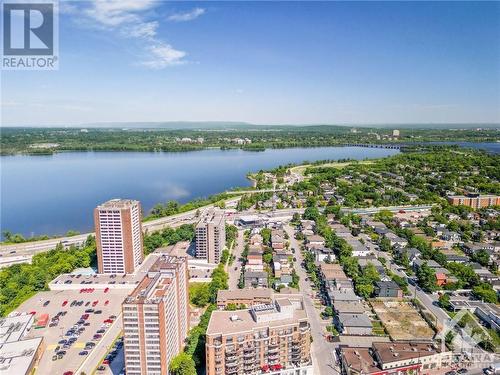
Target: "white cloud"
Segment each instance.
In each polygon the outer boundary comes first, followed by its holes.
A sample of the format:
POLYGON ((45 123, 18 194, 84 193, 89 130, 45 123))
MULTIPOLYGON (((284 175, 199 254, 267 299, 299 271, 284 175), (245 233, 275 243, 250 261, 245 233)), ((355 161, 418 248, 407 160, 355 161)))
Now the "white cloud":
MULTIPOLYGON (((159 25, 158 21, 148 19, 150 15, 155 13, 149 12, 160 3, 152 0, 93 0, 83 6, 81 12, 77 12, 73 9, 68 9, 68 13, 85 15, 90 22, 92 26, 112 32, 116 33, 121 37, 138 39, 141 43, 137 53, 144 56, 144 60, 136 64, 155 69, 161 69, 173 65, 178 65, 184 63, 183 59, 186 55, 186 52, 174 48, 168 43, 162 40, 157 36, 159 25)), ((190 15, 195 18, 201 14, 190 15)), ((202 11, 201 15, 205 10, 196 8, 202 11)))
POLYGON ((180 22, 184 22, 193 20, 199 17, 205 13, 205 9, 201 8, 195 8, 191 10, 192 11, 176 13, 169 16, 168 19, 169 21, 180 22))
POLYGON ((162 69, 166 67, 175 65, 179 65, 184 63, 183 59, 186 55, 186 52, 174 49, 171 45, 163 43, 158 43, 158 44, 149 46, 148 49, 152 57, 151 59, 142 62, 142 65, 154 69, 162 69))
POLYGON ((125 23, 138 23, 142 22, 138 13, 148 10, 155 6, 155 2, 150 0, 135 1, 133 0, 95 0, 91 2, 91 7, 85 10, 85 14, 103 25, 112 27, 121 25, 125 23))
POLYGON ((157 30, 159 25, 157 21, 153 21, 149 22, 145 22, 129 26, 123 28, 122 32, 124 36, 138 38, 152 38, 156 36, 157 30))

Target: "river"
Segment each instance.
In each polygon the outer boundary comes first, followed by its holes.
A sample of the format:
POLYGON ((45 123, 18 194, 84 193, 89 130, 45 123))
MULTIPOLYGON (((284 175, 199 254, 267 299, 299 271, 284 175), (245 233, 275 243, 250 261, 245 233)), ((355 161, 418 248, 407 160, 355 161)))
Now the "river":
POLYGON ((1 229, 28 236, 44 234, 61 235, 70 230, 85 232, 93 230, 93 207, 112 198, 128 198, 140 200, 146 213, 157 203, 175 200, 183 203, 196 198, 204 197, 236 187, 250 185, 245 174, 262 169, 268 169, 289 163, 299 163, 305 161, 323 160, 379 158, 395 154, 400 151, 393 149, 352 147, 324 147, 316 148, 271 149, 261 152, 211 149, 202 151, 174 153, 126 152, 68 152, 45 156, 1 156, 1 229))

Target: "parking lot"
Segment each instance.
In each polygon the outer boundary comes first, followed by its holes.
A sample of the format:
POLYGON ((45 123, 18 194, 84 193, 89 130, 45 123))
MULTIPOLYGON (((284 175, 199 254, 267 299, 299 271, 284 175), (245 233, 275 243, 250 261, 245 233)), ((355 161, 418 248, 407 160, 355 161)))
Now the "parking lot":
POLYGON ((126 290, 93 290, 89 289, 86 293, 79 290, 49 291, 39 293, 21 305, 17 311, 35 314, 35 320, 43 314, 48 314, 49 318, 45 328, 35 328, 36 322, 29 334, 30 338, 43 336, 45 348, 36 372, 42 374, 63 374, 67 371, 76 372, 88 356, 92 356, 85 364, 85 368, 94 368, 98 365, 100 360, 108 350, 122 328, 116 325, 121 325, 121 303, 127 294, 126 290))

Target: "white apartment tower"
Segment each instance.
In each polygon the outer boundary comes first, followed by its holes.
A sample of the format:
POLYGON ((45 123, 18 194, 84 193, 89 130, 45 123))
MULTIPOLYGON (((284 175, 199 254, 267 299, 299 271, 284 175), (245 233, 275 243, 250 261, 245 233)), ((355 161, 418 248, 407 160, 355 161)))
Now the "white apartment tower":
POLYGON ((199 258, 206 259, 207 262, 216 264, 220 262, 220 258, 225 245, 226 236, 225 231, 225 221, 223 213, 218 213, 211 211, 204 216, 196 226, 196 257, 199 258))
POLYGON ((143 259, 142 229, 141 226, 141 207, 139 201, 131 200, 113 199, 97 207, 94 212, 98 265, 98 269, 99 273, 113 274, 123 274, 134 273, 136 269, 141 263, 143 259))
POLYGON ((143 279, 125 300, 122 305, 123 321, 125 367, 128 375, 160 375, 169 374, 168 367, 171 360, 183 349, 189 328, 189 311, 187 258, 162 255, 156 261, 143 279))

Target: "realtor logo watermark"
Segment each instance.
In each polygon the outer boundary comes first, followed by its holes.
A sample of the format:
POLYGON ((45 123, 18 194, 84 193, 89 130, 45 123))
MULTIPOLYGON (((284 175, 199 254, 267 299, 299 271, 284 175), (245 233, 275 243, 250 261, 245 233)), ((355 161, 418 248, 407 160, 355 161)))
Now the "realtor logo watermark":
POLYGON ((436 335, 436 338, 441 340, 441 351, 445 352, 450 349, 455 359, 454 367, 458 368, 485 368, 492 364, 500 361, 500 349, 491 335, 479 322, 469 310, 462 309, 451 319, 441 322, 441 328, 436 335))
POLYGON ((7 0, 2 2, 2 69, 7 70, 58 70, 59 55, 58 40, 58 4, 54 1, 23 1, 7 0))

